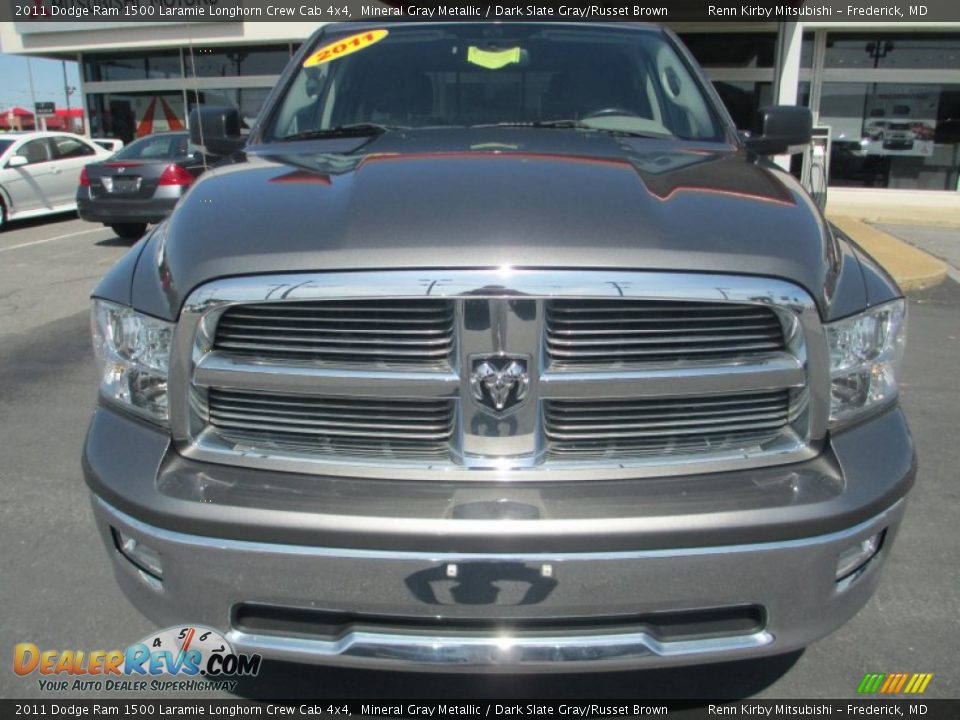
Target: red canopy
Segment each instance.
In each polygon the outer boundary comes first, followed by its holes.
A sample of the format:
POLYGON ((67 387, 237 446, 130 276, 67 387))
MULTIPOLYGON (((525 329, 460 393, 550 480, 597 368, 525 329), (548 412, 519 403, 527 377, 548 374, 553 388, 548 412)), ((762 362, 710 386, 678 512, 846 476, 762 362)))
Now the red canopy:
MULTIPOLYGON (((54 110, 54 115, 45 118, 45 126, 49 129, 61 130, 65 128, 72 130, 83 127, 83 108, 63 108, 54 110)), ((34 113, 24 108, 14 107, 7 110, 0 111, 0 127, 8 129, 11 112, 14 117, 29 119, 29 126, 34 124, 34 113)))
MULTIPOLYGON (((83 118, 83 108, 59 108, 55 110, 55 117, 62 118, 70 117, 71 118, 83 118)), ((34 113, 26 109, 19 107, 14 107, 10 109, 0 111, 0 115, 7 116, 12 112, 15 117, 33 117, 34 113)))

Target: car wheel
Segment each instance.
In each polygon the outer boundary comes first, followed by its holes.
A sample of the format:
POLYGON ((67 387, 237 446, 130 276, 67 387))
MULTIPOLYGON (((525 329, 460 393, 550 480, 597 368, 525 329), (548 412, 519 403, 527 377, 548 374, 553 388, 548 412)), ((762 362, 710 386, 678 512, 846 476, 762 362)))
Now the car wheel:
POLYGON ((4 202, 0 199, 0 233, 5 229, 6 221, 6 208, 4 202))
POLYGON ((111 228, 121 239, 134 240, 139 239, 144 233, 146 229, 146 223, 122 223, 120 224, 111 224, 111 228))

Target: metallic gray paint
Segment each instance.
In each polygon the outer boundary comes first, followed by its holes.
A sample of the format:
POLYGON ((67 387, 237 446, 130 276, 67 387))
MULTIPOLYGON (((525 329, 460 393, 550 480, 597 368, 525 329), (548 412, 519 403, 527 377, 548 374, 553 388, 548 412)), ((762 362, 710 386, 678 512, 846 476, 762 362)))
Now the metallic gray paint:
MULTIPOLYGON (((859 313, 867 306, 867 290, 865 284, 864 272, 861 266, 864 259, 852 241, 834 226, 829 225, 836 241, 836 246, 840 254, 840 273, 834 288, 834 293, 830 300, 829 314, 824 321, 830 321, 859 313)), ((899 296, 899 291, 891 279, 888 291, 891 300, 899 296)))
POLYGON ((841 532, 793 541, 646 552, 509 553, 486 555, 343 550, 335 548, 237 542, 160 530, 135 519, 94 498, 94 513, 121 587, 139 609, 158 624, 167 625, 189 620, 226 631, 239 650, 292 661, 426 671, 537 671, 603 670, 696 663, 780 653, 802 647, 834 630, 861 608, 872 592, 904 511, 903 503, 841 532), (493 622, 527 618, 588 619, 693 609, 759 605, 766 609, 767 627, 751 634, 661 643, 644 633, 585 635, 572 631, 513 636, 507 632, 465 636, 438 631, 401 635, 357 629, 336 641, 293 635, 252 634, 231 627, 232 609, 240 603, 402 617, 482 618, 493 622), (518 568, 531 578, 542 576, 544 564, 550 565, 550 584, 544 591, 520 597, 508 584, 484 602, 469 604, 444 601, 446 579, 426 594, 418 589, 417 576, 441 577, 452 562, 462 571, 482 567, 486 576, 514 577, 518 568), (834 578, 837 554, 845 547, 887 529, 885 549, 841 592, 834 578), (160 585, 116 552, 110 527, 158 549, 164 560, 164 579, 160 585), (597 603, 597 588, 603 588, 603 603, 597 603))
POLYGON ((614 138, 563 130, 504 129, 422 130, 382 136, 351 156, 330 155, 344 147, 343 140, 294 144, 253 148, 244 161, 206 173, 171 214, 162 261, 138 267, 134 299, 137 308, 159 317, 175 318, 188 293, 212 279, 256 273, 435 268, 543 267, 737 273, 786 279, 802 286, 816 301, 822 315, 827 315, 844 259, 815 206, 792 176, 754 160, 732 147, 713 144, 614 138), (472 149, 493 142, 516 148, 497 152, 472 149), (159 283, 162 270, 173 280, 165 289, 159 283))
POLYGON ((103 406, 95 412, 84 448, 84 473, 91 491, 118 509, 156 527, 203 536, 318 546, 439 552, 589 552, 711 546, 782 541, 841 531, 881 513, 906 495, 915 478, 916 464, 913 445, 901 410, 893 408, 830 438, 830 444, 819 457, 795 465, 676 477, 604 481, 585 474, 583 481, 478 483, 337 477, 276 472, 190 461, 172 450, 168 433, 103 406), (509 520, 506 532, 495 506, 478 519, 458 519, 457 508, 482 501, 513 502, 537 508, 536 520, 509 520))
POLYGON ((895 281, 883 267, 862 248, 851 241, 851 245, 859 261, 864 280, 866 295, 866 307, 872 307, 903 296, 895 281))
POLYGON ((119 304, 132 306, 132 285, 135 274, 135 269, 142 253, 149 243, 153 231, 149 231, 130 248, 113 266, 98 283, 93 293, 94 296, 110 300, 119 304))

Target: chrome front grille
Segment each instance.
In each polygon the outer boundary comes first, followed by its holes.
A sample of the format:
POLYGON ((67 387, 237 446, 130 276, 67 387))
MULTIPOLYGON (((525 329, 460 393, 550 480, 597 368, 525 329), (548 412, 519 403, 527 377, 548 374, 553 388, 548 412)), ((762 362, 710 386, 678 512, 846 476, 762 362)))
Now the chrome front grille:
POLYGON ((452 401, 406 400, 400 401, 242 392, 211 388, 206 399, 209 423, 222 438, 253 448, 337 455, 370 456, 378 458, 433 458, 448 455, 454 423, 454 405, 452 401))
POLYGON ((214 348, 253 356, 308 361, 348 362, 381 361, 399 364, 435 364, 447 361, 453 348, 453 303, 445 300, 363 300, 251 304, 232 307, 223 314, 217 326, 214 348))
POLYGON ((772 352, 784 349, 783 327, 775 311, 764 306, 672 301, 560 299, 547 302, 546 327, 546 346, 548 363, 552 366, 615 366, 625 364, 735 358, 763 352, 772 352))
POLYGON ((710 472, 795 462, 815 456, 825 435, 828 404, 828 357, 818 313, 808 294, 790 283, 753 277, 593 271, 481 270, 310 274, 228 279, 199 288, 187 301, 178 324, 171 367, 171 430, 180 453, 193 459, 285 471, 368 477, 458 480, 608 479, 710 472))
POLYGON ((804 394, 778 390, 759 393, 637 400, 625 399, 602 401, 547 401, 544 410, 544 430, 550 456, 561 458, 580 457, 610 458, 657 455, 665 457, 720 451, 760 452, 766 443, 776 440, 804 408, 804 394))

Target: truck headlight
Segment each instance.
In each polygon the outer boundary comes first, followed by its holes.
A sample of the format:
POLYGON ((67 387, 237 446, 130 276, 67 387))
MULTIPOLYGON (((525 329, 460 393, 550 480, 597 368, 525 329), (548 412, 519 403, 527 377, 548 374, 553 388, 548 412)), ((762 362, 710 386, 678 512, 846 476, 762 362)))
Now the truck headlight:
POLYGON ((833 426, 846 423, 894 399, 898 391, 897 377, 899 373, 904 351, 906 330, 906 303, 901 299, 875 307, 859 315, 825 325, 830 353, 831 381, 831 400, 830 421, 833 426))
POLYGON ((141 314, 130 308, 106 301, 94 299, 92 315, 93 342, 98 364, 100 393, 102 397, 154 422, 166 424, 168 420, 168 404, 167 381, 172 336, 174 324, 141 314))

